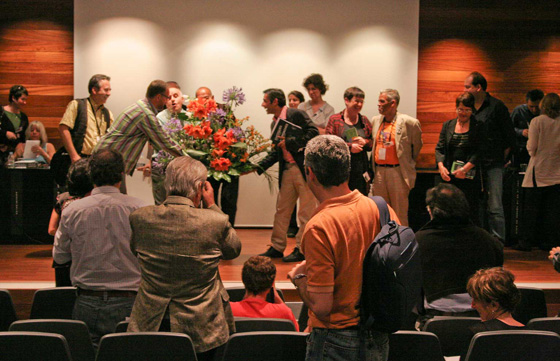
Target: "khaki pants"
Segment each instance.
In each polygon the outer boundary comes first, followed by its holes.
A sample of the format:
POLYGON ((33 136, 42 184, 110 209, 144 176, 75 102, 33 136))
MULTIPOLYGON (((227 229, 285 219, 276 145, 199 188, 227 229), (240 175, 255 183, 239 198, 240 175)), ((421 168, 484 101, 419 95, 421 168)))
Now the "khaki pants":
POLYGON ((373 190, 373 195, 383 197, 388 204, 393 208, 399 219, 401 225, 408 226, 408 205, 409 207, 408 197, 410 190, 401 173, 400 167, 382 167, 376 166, 375 171, 373 190))
POLYGON ((277 199, 276 212, 274 218, 273 230, 271 240, 273 248, 281 252, 285 250, 287 242, 287 231, 289 226, 291 215, 299 197, 300 203, 298 209, 298 221, 300 226, 296 238, 296 247, 300 247, 303 232, 306 224, 313 214, 317 206, 317 201, 308 186, 302 175, 300 170, 297 165, 287 163, 282 175, 282 180, 277 199))

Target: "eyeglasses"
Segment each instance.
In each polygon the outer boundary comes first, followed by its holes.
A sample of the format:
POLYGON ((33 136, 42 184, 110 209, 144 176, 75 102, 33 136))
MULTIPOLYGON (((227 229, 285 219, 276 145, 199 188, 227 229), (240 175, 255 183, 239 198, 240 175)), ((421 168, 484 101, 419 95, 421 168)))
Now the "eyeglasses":
POLYGON ((455 110, 459 113, 471 113, 472 111, 472 109, 468 108, 464 109, 462 108, 458 108, 455 110))
POLYGON ((171 96, 168 96, 163 93, 158 94, 160 95, 165 98, 167 99, 165 100, 170 100, 171 98, 171 96))

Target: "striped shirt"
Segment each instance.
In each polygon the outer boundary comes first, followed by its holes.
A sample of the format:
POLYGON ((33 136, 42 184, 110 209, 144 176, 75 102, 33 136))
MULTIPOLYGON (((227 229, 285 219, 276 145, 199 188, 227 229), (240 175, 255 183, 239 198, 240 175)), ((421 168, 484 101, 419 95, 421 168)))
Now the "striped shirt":
POLYGON ((95 151, 106 148, 113 149, 121 153, 125 162, 125 174, 132 174, 146 142, 149 141, 156 151, 163 150, 175 156, 179 156, 183 155, 179 146, 173 141, 167 137, 160 123, 156 118, 156 111, 146 98, 138 101, 124 110, 113 123, 106 135, 100 140, 94 150, 95 151))

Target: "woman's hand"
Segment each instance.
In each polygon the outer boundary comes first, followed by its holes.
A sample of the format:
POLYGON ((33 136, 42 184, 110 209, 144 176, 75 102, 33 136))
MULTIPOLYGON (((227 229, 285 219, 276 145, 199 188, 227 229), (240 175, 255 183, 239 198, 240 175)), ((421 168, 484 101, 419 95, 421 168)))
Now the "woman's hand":
POLYGON ((441 161, 438 165, 439 172, 441 177, 444 181, 448 182, 451 180, 448 169, 444 166, 442 162, 441 161))
POLYGON ((462 167, 457 169, 451 174, 455 177, 459 179, 465 179, 466 177, 466 173, 465 171, 462 167))
POLYGON ((31 149, 33 153, 37 156, 46 154, 46 152, 38 145, 34 145, 31 149))
POLYGON ((548 258, 551 260, 553 259, 556 253, 560 253, 560 247, 555 247, 550 250, 548 258))
POLYGON ((7 139, 12 140, 13 140, 17 139, 17 135, 14 132, 8 131, 7 130, 6 135, 7 139))
POLYGON ((363 147, 360 145, 356 143, 352 143, 350 149, 351 153, 359 153, 363 151, 363 147))
POLYGON ((353 138, 352 141, 353 144, 357 144, 363 147, 365 144, 366 146, 367 141, 363 138, 359 136, 353 138))

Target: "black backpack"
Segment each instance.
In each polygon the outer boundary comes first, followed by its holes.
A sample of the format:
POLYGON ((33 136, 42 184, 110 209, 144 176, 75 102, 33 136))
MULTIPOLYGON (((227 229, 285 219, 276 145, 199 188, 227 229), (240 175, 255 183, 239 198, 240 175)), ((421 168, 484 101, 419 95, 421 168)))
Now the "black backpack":
POLYGON ((400 329, 409 317, 414 307, 419 305, 422 300, 422 276, 419 249, 414 232, 408 227, 399 225, 394 221, 390 220, 390 215, 387 204, 383 197, 371 197, 376 204, 379 210, 381 230, 367 250, 363 264, 363 277, 362 292, 360 304, 361 324, 363 328, 392 333, 400 329))

